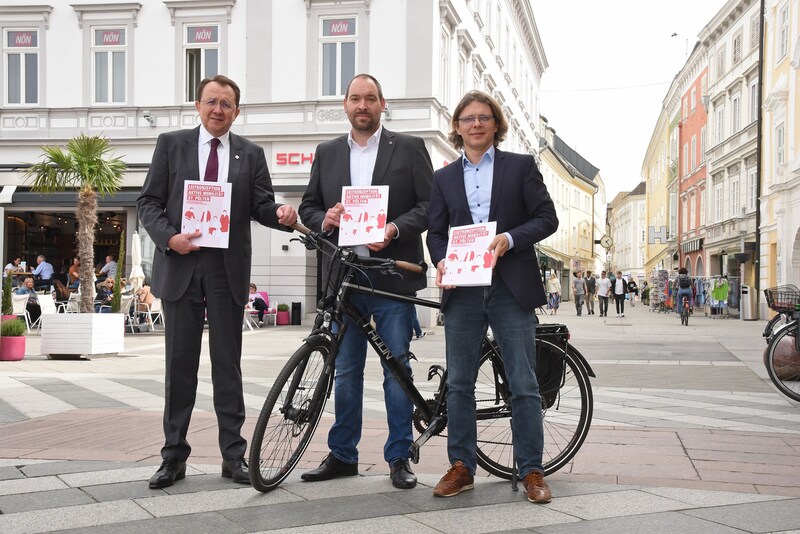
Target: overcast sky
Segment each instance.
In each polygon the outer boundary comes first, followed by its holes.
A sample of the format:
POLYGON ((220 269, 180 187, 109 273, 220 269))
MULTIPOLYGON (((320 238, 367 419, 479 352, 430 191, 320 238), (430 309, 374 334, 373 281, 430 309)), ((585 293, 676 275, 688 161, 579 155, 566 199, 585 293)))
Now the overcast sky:
POLYGON ((701 31, 725 4, 725 0, 675 0, 656 2, 645 0, 530 0, 549 66, 543 75, 541 87, 541 112, 563 140, 596 167, 606 185, 608 203, 621 191, 631 191, 641 180, 641 166, 664 98, 672 80, 684 64, 701 31))

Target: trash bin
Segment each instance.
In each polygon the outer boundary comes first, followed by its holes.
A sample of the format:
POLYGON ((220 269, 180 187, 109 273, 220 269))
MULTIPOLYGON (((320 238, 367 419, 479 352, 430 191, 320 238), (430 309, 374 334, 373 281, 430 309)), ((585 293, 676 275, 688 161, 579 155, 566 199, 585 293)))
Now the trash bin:
POLYGON ((750 286, 742 284, 741 287, 740 310, 740 316, 742 320, 756 320, 756 306, 757 304, 755 296, 752 292, 750 286))
POLYGON ((301 302, 292 302, 291 311, 291 325, 301 325, 301 302))

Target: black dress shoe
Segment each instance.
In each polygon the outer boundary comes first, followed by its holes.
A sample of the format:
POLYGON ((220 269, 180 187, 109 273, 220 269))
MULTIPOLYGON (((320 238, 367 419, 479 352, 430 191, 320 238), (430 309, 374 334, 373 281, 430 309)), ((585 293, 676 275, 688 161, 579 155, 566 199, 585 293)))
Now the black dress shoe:
POLYGON ((408 459, 399 459, 394 461, 390 465, 390 476, 393 486, 400 489, 407 489, 414 488, 417 483, 417 478, 411 469, 408 459))
POLYGON ((250 484, 248 465, 244 458, 238 458, 240 459, 228 460, 223 460, 222 465, 222 478, 231 478, 234 482, 242 484, 250 484))
POLYGON ((344 462, 335 457, 333 454, 328 454, 318 468, 301 474, 301 479, 305 481, 319 481, 328 480, 340 477, 350 476, 354 476, 358 475, 358 465, 344 462))
POLYGON ((158 489, 168 487, 173 485, 175 481, 184 479, 186 471, 186 462, 173 458, 165 458, 159 469, 149 480, 149 489, 158 489))

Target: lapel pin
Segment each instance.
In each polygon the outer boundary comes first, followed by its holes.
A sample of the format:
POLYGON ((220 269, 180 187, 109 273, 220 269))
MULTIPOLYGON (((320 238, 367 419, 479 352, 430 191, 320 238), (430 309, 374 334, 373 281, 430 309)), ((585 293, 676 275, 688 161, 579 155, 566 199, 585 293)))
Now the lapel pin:
POLYGON ((233 157, 238 160, 239 159, 239 155, 237 154, 233 157))

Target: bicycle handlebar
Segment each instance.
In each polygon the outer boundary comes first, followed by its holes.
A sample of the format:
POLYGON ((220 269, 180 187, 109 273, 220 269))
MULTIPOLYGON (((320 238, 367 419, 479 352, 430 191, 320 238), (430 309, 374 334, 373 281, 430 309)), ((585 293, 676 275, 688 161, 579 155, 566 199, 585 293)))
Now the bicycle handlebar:
MULTIPOLYGON (((424 262, 417 264, 401 260, 395 260, 383 258, 377 258, 360 256, 356 256, 360 264, 365 265, 372 265, 376 267, 385 267, 390 268, 395 267, 402 270, 419 274, 426 273, 428 265, 424 262)), ((309 229, 297 221, 290 227, 294 230, 305 236, 312 236, 319 235, 309 229)), ((316 243, 316 239, 313 241, 316 243)))

